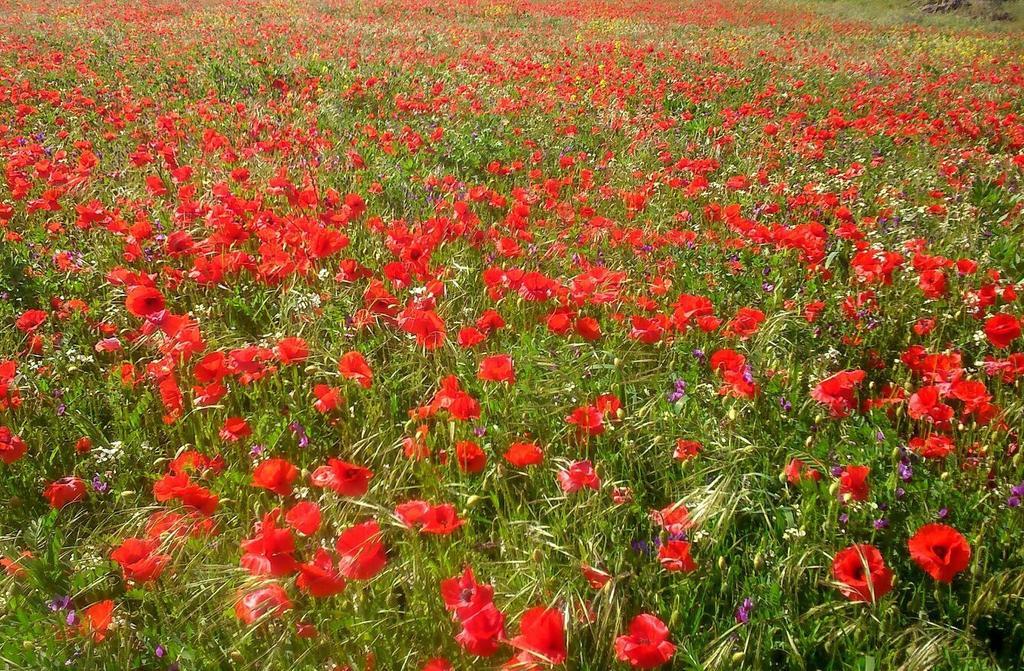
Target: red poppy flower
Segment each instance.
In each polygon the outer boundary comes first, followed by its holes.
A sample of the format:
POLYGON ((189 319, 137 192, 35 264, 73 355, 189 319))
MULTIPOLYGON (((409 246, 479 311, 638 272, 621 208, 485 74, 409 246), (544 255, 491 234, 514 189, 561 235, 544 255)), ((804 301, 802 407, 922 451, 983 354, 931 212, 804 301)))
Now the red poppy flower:
POLYGON ((811 392, 811 397, 815 400, 828 406, 833 417, 840 418, 847 416, 852 409, 856 407, 855 390, 865 378, 865 372, 861 370, 847 370, 835 374, 821 381, 811 392))
MULTIPOLYGON (((575 322, 575 329, 577 334, 585 340, 592 342, 598 340, 602 337, 602 332, 598 320, 592 317, 585 316, 578 318, 575 322)), ((552 326, 549 321, 549 328, 552 326)))
POLYGON ((231 417, 226 419, 219 432, 219 437, 223 440, 230 442, 236 442, 245 438, 252 434, 252 430, 244 418, 238 417, 231 417))
POLYGON ((126 298, 126 308, 129 313, 137 317, 148 317, 160 312, 165 309, 165 303, 163 295, 156 288, 145 286, 136 286, 128 291, 126 298))
POLYGON ((937 433, 933 433, 925 438, 917 437, 910 439, 909 446, 913 451, 928 459, 944 459, 955 450, 955 443, 948 437, 937 433))
POLYGON ((91 636, 94 642, 98 643, 104 640, 113 620, 112 616, 115 605, 113 601, 108 599, 88 606, 83 612, 83 617, 80 627, 81 634, 91 636))
POLYGON ((595 407, 589 405, 585 405, 574 409, 572 413, 564 419, 566 422, 576 426, 577 435, 582 440, 603 434, 605 430, 603 423, 603 413, 595 407))
POLYGON ((682 439, 681 438, 676 440, 676 446, 672 457, 679 461, 686 461, 695 457, 699 454, 702 448, 702 444, 698 441, 682 439))
POLYGON ((545 319, 545 323, 548 330, 557 335, 566 335, 572 326, 572 313, 564 308, 560 308, 549 314, 545 319))
POLYGON ((460 620, 462 629, 456 637, 456 641, 469 653, 476 656, 485 657, 493 655, 497 652, 499 641, 503 640, 505 635, 504 628, 505 616, 490 602, 482 604, 471 612, 464 612, 460 620))
POLYGON ((372 520, 351 527, 341 533, 336 542, 336 549, 340 556, 339 567, 343 576, 350 579, 367 580, 375 576, 383 570, 387 562, 387 557, 379 525, 372 520))
POLYGON ((369 483, 374 474, 370 469, 343 461, 335 458, 329 458, 327 464, 319 467, 311 474, 310 479, 311 484, 316 487, 330 489, 342 496, 357 497, 366 494, 369 488, 369 483))
POLYGON ((737 336, 741 339, 746 339, 756 333, 760 325, 765 319, 765 314, 760 310, 748 307, 741 307, 726 328, 726 333, 737 336))
POLYGON ((5 426, 0 426, 0 460, 9 465, 17 461, 23 457, 27 451, 27 447, 24 441, 18 436, 13 434, 11 430, 5 426))
MULTIPOLYGON (((86 454, 90 452, 93 446, 92 441, 89 437, 83 436, 76 441, 75 450, 77 454, 86 454)), ((0 438, 0 443, 2 443, 2 438, 0 438)), ((2 451, 2 447, 0 447, 0 451, 2 451)))
POLYGON ((155 539, 162 539, 166 536, 173 538, 196 537, 211 535, 214 531, 213 522, 210 518, 202 516, 196 512, 192 512, 186 515, 166 510, 158 510, 151 514, 147 522, 144 533, 146 538, 155 539))
POLYGON ((558 482, 565 493, 573 493, 585 488, 596 490, 600 488, 600 480, 592 464, 588 459, 571 463, 568 468, 558 472, 558 482))
POLYGON ((985 323, 984 330, 987 338, 992 345, 997 348, 1002 349, 1009 347, 1012 342, 1021 336, 1022 331, 1020 321, 1012 315, 1001 313, 988 318, 985 323))
POLYGON ((218 497, 207 489, 190 481, 188 474, 168 474, 156 481, 153 487, 154 496, 158 502, 163 502, 177 498, 185 505, 196 509, 205 515, 212 515, 218 504, 218 497))
POLYGON ((426 514, 419 521, 423 533, 435 535, 449 535, 463 526, 467 521, 459 517, 455 506, 449 503, 432 505, 426 514))
POLYGON ((324 548, 318 548, 312 561, 308 563, 299 565, 299 575, 296 581, 296 586, 302 591, 316 598, 324 598, 341 593, 345 588, 347 584, 344 578, 339 574, 329 553, 324 548))
POLYGON ((418 310, 414 309, 405 311, 399 318, 399 325, 403 330, 416 336, 417 344, 427 350, 434 350, 444 342, 446 335, 446 329, 444 321, 432 310, 418 310))
POLYGON ((874 546, 866 544, 855 544, 837 553, 833 562, 833 577, 840 585, 839 589, 848 599, 856 601, 874 602, 882 597, 892 589, 893 574, 885 564, 881 554, 874 546))
POLYGON ((629 663, 633 668, 644 669, 653 669, 668 663, 674 655, 676 647, 669 639, 669 630, 660 619, 651 614, 641 614, 634 618, 629 625, 629 632, 616 638, 614 645, 617 659, 629 663))
POLYGON ((477 378, 485 381, 514 383, 516 379, 513 367, 512 358, 506 354, 499 354, 485 357, 480 363, 477 378))
POLYGON ((246 625, 250 625, 263 617, 277 617, 292 608, 292 603, 283 588, 274 583, 247 593, 236 602, 235 609, 236 616, 246 625))
POLYGON ((527 668, 536 663, 551 665, 563 664, 567 657, 563 616, 559 610, 543 607, 536 607, 528 610, 523 614, 520 624, 520 635, 514 637, 508 642, 511 646, 521 651, 507 666, 512 669, 516 663, 521 668, 527 668))
POLYGON ((468 440, 457 442, 455 448, 456 461, 460 470, 464 472, 473 474, 481 472, 485 468, 487 461, 487 457, 485 453, 477 443, 468 440))
POLYGON ((456 618, 460 619, 472 611, 474 604, 489 603, 493 597, 493 588, 489 585, 478 583, 471 567, 466 566, 461 575, 451 578, 442 580, 440 584, 440 592, 446 608, 454 613, 456 618))
POLYGON ((495 309, 486 309, 476 321, 476 327, 485 333, 490 334, 499 329, 503 328, 507 324, 502 316, 495 309))
POLYGON ((911 558, 918 566, 933 578, 941 582, 950 583, 956 575, 967 568, 972 554, 970 545, 965 537, 952 527, 942 524, 934 523, 921 526, 908 542, 908 546, 911 558))
POLYGON ((666 530, 669 534, 679 534, 691 528, 694 523, 690 520, 688 508, 680 501, 675 503, 671 504, 660 510, 654 511, 651 514, 652 521, 666 530))
POLYGON ((58 510, 70 504, 84 500, 87 496, 87 490, 85 481, 75 476, 71 476, 62 478, 48 484, 44 490, 43 494, 53 508, 58 510))
POLYGON ((291 575, 297 570, 297 563, 294 557, 294 539, 290 530, 278 527, 276 523, 280 513, 280 509, 275 509, 256 524, 256 532, 254 536, 241 542, 243 553, 239 564, 253 575, 264 575, 275 577, 291 575))
POLYGON ((680 540, 668 540, 660 546, 658 555, 661 566, 668 571, 689 573, 697 569, 697 565, 693 560, 691 556, 691 543, 680 540))
POLYGON ((475 327, 464 327, 458 332, 457 341, 460 347, 467 349, 475 346, 485 341, 488 336, 475 327))
POLYGON ((839 492, 840 496, 847 496, 851 499, 857 501, 863 501, 868 498, 870 491, 868 480, 870 472, 870 467, 854 465, 850 465, 843 468, 842 472, 839 478, 839 492))
POLYGON ((611 580, 612 576, 608 573, 583 563, 581 570, 590 587, 596 590, 600 589, 611 580))
POLYGON ((279 341, 275 349, 278 360, 284 365, 300 363, 306 360, 309 354, 309 347, 304 339, 297 337, 288 337, 279 341))
POLYGON ((171 559, 170 555, 156 552, 160 545, 159 540, 153 539, 128 538, 123 541, 121 545, 111 553, 111 558, 121 566, 125 580, 129 580, 142 583, 149 582, 157 579, 162 573, 167 564, 171 559))
POLYGON ((32 309, 22 313, 15 322, 16 328, 25 333, 31 333, 40 327, 44 323, 48 315, 44 310, 32 309))
POLYGON ((506 461, 516 468, 524 468, 530 466, 537 465, 543 462, 544 455, 542 450, 536 443, 530 442, 515 442, 510 444, 503 456, 506 461))
POLYGON ((314 403, 314 407, 319 413, 327 414, 336 410, 343 405, 345 400, 339 388, 323 384, 316 384, 313 390, 314 395, 317 399, 314 403))
POLYGON ((954 413, 953 408, 942 402, 942 391, 938 385, 930 385, 922 387, 912 394, 908 402, 908 415, 913 419, 925 419, 936 424, 944 424, 952 418, 954 413))
POLYGON ((283 458, 272 458, 262 462, 254 469, 252 481, 253 486, 264 488, 283 496, 289 496, 292 491, 292 486, 299 473, 299 469, 283 458))
POLYGON ((369 389, 372 385, 373 377, 373 372, 363 355, 357 351, 352 351, 344 354, 340 359, 338 365, 338 370, 346 379, 350 379, 355 381, 365 389, 369 389))
POLYGON ((440 384, 441 388, 436 392, 429 405, 414 412, 413 417, 424 418, 445 410, 453 420, 465 421, 480 418, 480 407, 479 402, 461 388, 461 384, 456 376, 450 375, 442 379, 440 384))
POLYGON ((320 526, 321 522, 321 513, 320 508, 315 502, 305 501, 296 504, 286 513, 285 518, 286 522, 295 530, 304 535, 309 536, 316 533, 320 526))
POLYGON ((805 465, 803 461, 794 458, 787 465, 784 471, 787 481, 792 484, 796 484, 804 480, 809 479, 816 482, 821 478, 821 474, 816 470, 805 465))

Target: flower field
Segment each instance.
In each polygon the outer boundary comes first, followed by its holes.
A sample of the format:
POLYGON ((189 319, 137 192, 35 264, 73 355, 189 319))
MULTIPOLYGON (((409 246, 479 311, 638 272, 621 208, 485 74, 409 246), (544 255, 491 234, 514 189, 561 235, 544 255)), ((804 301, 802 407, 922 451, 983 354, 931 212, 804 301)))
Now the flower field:
POLYGON ((41 0, 0 6, 0 669, 417 671, 698 669, 1007 670, 1024 668, 1024 394, 1024 40, 1018 31, 841 20, 807 4, 737 0, 41 0))

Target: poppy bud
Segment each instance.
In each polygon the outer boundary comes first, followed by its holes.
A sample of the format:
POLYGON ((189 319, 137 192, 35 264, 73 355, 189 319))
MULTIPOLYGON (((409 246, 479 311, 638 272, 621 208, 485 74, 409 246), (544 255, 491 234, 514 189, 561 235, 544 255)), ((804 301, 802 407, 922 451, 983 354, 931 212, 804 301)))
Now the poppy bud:
POLYGON ((724 556, 720 556, 717 563, 720 571, 724 571, 725 570, 727 565, 726 560, 724 556))
POLYGON ((532 554, 532 560, 536 563, 541 562, 543 558, 543 554, 542 550, 538 547, 539 548, 535 548, 532 554))
POLYGON ((728 416, 730 420, 735 420, 737 415, 736 409, 735 406, 729 408, 728 416))
POLYGON ((808 436, 805 441, 805 446, 809 447, 812 445, 813 441, 813 436, 808 436))
POLYGON ((136 492, 132 490, 124 490, 120 492, 119 492, 118 496, 122 498, 125 498, 132 495, 136 494, 136 492))
POLYGON ((475 495, 471 495, 466 502, 466 507, 471 508, 475 507, 482 499, 482 497, 475 495))
POLYGON ((897 459, 900 455, 900 451, 899 447, 894 447, 892 451, 892 457, 897 459))
POLYGON ((732 655, 731 660, 733 664, 737 664, 743 661, 745 657, 745 653, 742 651, 738 651, 732 655))
POLYGON ((829 492, 831 496, 836 496, 838 492, 839 488, 839 481, 832 483, 829 488, 829 492))
POLYGON ((621 358, 617 357, 616 356, 613 362, 614 367, 618 368, 621 367, 622 362, 621 358))
POLYGON ((670 619, 668 624, 668 628, 670 629, 674 628, 678 621, 679 617, 679 611, 674 609, 671 614, 670 619))
POLYGON ((31 639, 27 639, 22 642, 23 649, 27 650, 32 650, 34 647, 34 643, 31 639))
POLYGON ((787 476, 784 470, 779 472, 778 476, 779 482, 785 484, 787 480, 787 476))
POLYGON ((625 416, 625 411, 621 407, 616 410, 616 415, 617 419, 623 419, 625 416))
POLYGON ((759 552, 755 555, 753 565, 756 570, 762 570, 764 563, 763 555, 759 552))
POLYGON ((941 473, 940 478, 942 480, 948 480, 950 475, 948 471, 945 471, 941 473))
POLYGON ((240 651, 236 650, 232 650, 229 655, 233 662, 240 663, 244 661, 244 657, 240 651))

